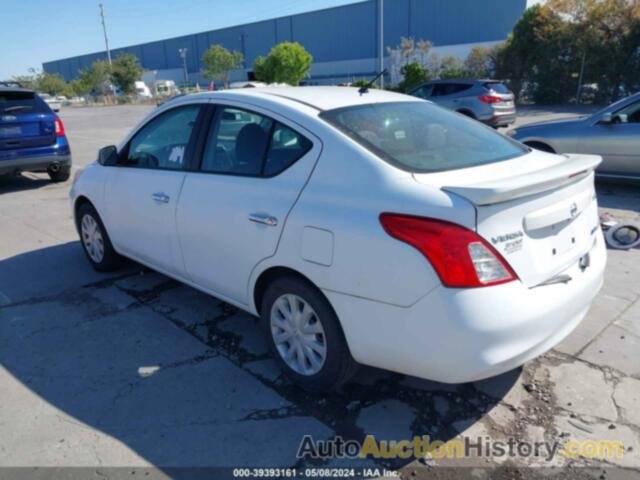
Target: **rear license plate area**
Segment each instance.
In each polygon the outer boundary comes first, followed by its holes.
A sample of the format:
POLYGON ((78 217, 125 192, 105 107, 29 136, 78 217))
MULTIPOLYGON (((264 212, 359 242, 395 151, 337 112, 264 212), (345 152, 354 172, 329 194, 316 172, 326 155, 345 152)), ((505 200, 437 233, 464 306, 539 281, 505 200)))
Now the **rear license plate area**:
POLYGON ((12 126, 10 127, 0 127, 0 137, 4 138, 9 137, 20 136, 22 132, 22 130, 20 126, 12 126))

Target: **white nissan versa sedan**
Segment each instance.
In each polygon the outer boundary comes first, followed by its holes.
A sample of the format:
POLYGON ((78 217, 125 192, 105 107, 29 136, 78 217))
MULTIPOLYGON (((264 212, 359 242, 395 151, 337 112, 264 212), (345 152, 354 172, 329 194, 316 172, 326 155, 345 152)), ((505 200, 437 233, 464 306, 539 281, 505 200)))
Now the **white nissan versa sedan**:
POLYGON ((550 349, 571 332, 583 318, 602 283, 606 254, 598 219, 593 172, 601 157, 584 155, 559 156, 530 149, 474 121, 423 100, 394 93, 338 87, 299 87, 250 89, 190 95, 170 101, 147 116, 118 146, 101 149, 98 160, 75 179, 71 192, 73 211, 86 256, 97 270, 112 270, 122 254, 260 317, 275 357, 293 380, 311 390, 331 389, 346 381, 358 363, 448 383, 473 381, 505 372, 550 349))

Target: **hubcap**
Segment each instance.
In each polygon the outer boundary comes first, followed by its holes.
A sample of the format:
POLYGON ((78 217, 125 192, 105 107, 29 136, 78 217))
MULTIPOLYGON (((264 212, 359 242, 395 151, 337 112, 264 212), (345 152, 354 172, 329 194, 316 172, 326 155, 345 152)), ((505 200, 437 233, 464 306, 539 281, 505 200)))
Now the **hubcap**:
POLYGON ((319 318, 309 303, 294 294, 286 294, 279 297, 272 306, 270 318, 271 333, 276 347, 280 355, 287 365, 297 373, 306 376, 313 375, 319 372, 323 366, 326 358, 326 338, 324 330, 319 318))
POLYGON ((102 262, 104 255, 104 243, 100 228, 93 216, 85 214, 81 221, 81 231, 83 244, 90 258, 96 263, 102 262))

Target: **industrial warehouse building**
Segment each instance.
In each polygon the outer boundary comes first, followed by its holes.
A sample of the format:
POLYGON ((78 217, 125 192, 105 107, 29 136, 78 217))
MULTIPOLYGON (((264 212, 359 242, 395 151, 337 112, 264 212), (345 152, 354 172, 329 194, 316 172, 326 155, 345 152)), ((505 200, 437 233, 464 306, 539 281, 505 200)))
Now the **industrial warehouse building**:
MULTIPOLYGON (((314 59, 308 83, 317 84, 338 83, 373 76, 378 68, 380 15, 378 0, 369 0, 348 5, 231 27, 121 48, 111 49, 113 59, 124 52, 136 55, 147 72, 144 78, 147 83, 167 79, 182 83, 183 75, 183 61, 178 50, 187 48, 186 66, 190 82, 207 83, 201 74, 201 56, 211 45, 220 44, 228 49, 241 51, 245 59, 245 68, 232 74, 232 81, 251 79, 251 67, 256 57, 266 55, 275 44, 284 41, 300 42, 312 55, 314 59)), ((441 55, 452 55, 463 58, 474 45, 491 46, 506 39, 525 9, 527 0, 386 0, 384 4, 383 23, 385 55, 388 47, 398 47, 401 37, 432 41, 435 52, 441 55)), ((43 70, 48 73, 59 73, 67 82, 77 77, 79 71, 89 67, 95 60, 106 60, 107 56, 104 51, 43 63, 43 70)))

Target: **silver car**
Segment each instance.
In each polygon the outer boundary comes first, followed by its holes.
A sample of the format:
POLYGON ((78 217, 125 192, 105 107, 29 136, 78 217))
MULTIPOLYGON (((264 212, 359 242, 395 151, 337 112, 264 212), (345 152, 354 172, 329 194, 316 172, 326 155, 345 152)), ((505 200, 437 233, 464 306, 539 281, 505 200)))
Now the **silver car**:
POLYGON ((562 120, 532 124, 509 131, 507 135, 533 148, 554 153, 582 153, 602 155, 603 161, 597 171, 598 176, 616 179, 640 179, 640 92, 617 102, 594 114, 562 120))
POLYGON ((480 121, 495 128, 508 126, 516 121, 516 110, 513 93, 501 82, 496 80, 439 80, 427 82, 410 91, 410 95, 429 100, 440 105, 480 121))

